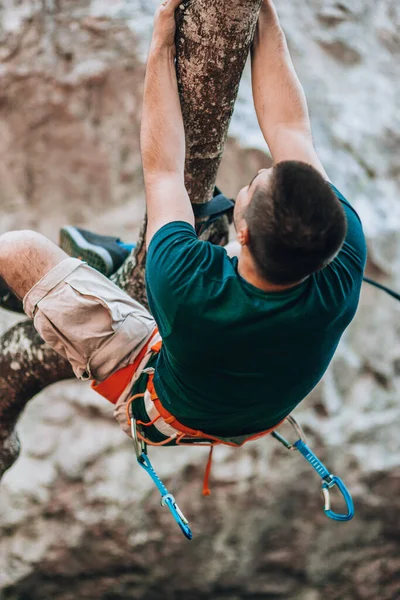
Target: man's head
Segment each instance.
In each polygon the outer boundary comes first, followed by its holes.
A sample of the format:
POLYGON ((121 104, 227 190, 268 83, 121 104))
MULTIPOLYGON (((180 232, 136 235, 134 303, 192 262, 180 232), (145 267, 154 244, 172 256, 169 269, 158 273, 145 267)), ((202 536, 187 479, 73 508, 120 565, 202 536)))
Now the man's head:
POLYGON ((336 255, 342 246, 346 233, 346 220, 343 208, 329 184, 316 169, 302 162, 287 161, 276 164, 273 168, 260 170, 251 183, 239 192, 236 203, 234 217, 239 242, 248 249, 258 275, 266 281, 280 285, 294 284, 326 266, 336 255))

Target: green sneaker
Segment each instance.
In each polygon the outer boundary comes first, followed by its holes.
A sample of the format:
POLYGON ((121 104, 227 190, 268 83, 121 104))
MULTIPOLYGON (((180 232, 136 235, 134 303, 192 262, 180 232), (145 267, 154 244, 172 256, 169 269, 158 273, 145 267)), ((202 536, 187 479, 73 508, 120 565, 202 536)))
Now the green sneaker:
POLYGON ((84 261, 91 266, 108 277, 118 269, 129 255, 130 251, 123 247, 119 239, 111 236, 100 235, 86 230, 71 226, 65 226, 60 231, 60 247, 70 256, 78 258, 84 261))

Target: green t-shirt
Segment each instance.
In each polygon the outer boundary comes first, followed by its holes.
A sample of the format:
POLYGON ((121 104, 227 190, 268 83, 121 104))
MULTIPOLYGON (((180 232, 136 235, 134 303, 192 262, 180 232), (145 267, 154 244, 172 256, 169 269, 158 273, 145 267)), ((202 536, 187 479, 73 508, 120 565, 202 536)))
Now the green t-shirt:
POLYGON ((303 400, 322 378, 333 356, 343 332, 354 317, 358 304, 366 257, 366 244, 359 216, 338 191, 333 189, 343 204, 348 223, 346 240, 338 256, 325 268, 295 287, 279 292, 265 292, 248 283, 237 272, 237 259, 230 259, 223 248, 199 240, 193 227, 184 221, 171 222, 156 232, 150 244, 146 267, 146 281, 149 304, 163 340, 163 345, 157 361, 154 385, 162 404, 184 424, 213 435, 230 436, 259 432, 274 425, 286 416, 303 400))

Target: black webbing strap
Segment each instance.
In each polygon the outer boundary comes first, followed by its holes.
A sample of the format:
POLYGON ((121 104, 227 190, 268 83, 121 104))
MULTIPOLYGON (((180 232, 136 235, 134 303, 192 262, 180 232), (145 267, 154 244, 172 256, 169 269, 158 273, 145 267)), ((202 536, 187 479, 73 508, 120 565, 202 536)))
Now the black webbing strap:
POLYGON ((196 219, 201 221, 196 228, 198 234, 208 228, 210 224, 223 215, 227 215, 230 222, 232 221, 234 205, 234 201, 224 196, 216 186, 215 188, 213 198, 208 202, 200 204, 192 204, 193 211, 196 219))

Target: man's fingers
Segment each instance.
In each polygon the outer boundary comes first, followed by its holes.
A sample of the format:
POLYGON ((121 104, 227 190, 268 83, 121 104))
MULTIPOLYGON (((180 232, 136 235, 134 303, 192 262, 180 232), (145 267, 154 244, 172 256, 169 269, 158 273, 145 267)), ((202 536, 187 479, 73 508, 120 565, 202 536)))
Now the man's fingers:
POLYGON ((167 46, 172 49, 175 48, 175 39, 176 27, 175 12, 179 6, 183 4, 183 0, 162 0, 162 1, 155 13, 153 35, 152 39, 155 44, 161 46, 167 46))
POLYGON ((161 5, 164 9, 168 9, 172 11, 175 11, 179 6, 179 5, 183 4, 183 0, 163 0, 161 4, 161 5))

